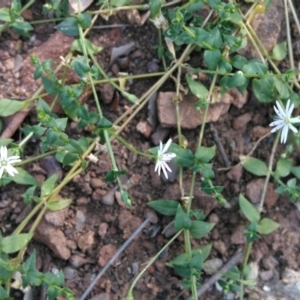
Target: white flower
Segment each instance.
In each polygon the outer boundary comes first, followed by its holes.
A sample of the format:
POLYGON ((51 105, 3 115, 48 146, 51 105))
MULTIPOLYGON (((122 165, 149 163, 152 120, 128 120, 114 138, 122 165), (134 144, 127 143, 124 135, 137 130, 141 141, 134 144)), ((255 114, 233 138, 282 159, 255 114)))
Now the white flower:
POLYGON ((157 153, 157 159, 155 167, 155 172, 158 171, 158 175, 160 175, 162 169, 166 178, 168 179, 168 175, 166 170, 170 171, 168 172, 172 172, 172 171, 168 165, 167 162, 171 161, 177 155, 174 153, 166 153, 168 149, 172 142, 172 139, 169 139, 167 143, 166 143, 164 147, 163 146, 162 142, 160 140, 160 147, 157 153))
POLYGON ((9 157, 7 156, 8 154, 7 147, 5 146, 1 146, 0 151, 0 179, 5 171, 6 172, 11 176, 13 176, 19 172, 11 165, 13 164, 21 161, 20 157, 18 156, 13 156, 9 157))
POLYGON ((290 100, 288 100, 286 107, 287 108, 283 108, 279 102, 280 101, 276 101, 277 108, 275 105, 274 109, 277 115, 275 118, 275 122, 274 120, 270 125, 271 126, 275 126, 271 131, 271 132, 275 132, 278 130, 282 129, 281 136, 281 143, 285 143, 287 139, 288 134, 288 130, 290 129, 295 133, 299 132, 298 131, 293 125, 293 123, 299 123, 300 119, 297 117, 298 118, 293 118, 291 117, 293 109, 294 109, 294 104, 290 104, 290 100))

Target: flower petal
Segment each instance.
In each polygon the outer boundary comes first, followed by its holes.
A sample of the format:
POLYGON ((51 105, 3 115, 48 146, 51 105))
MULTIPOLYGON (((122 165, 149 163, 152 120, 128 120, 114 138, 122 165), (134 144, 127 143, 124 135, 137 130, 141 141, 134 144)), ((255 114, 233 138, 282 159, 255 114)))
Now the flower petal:
POLYGON ((281 143, 286 143, 288 134, 288 129, 289 129, 288 125, 287 125, 283 127, 281 134, 281 143))
POLYGON ((170 146, 172 142, 172 141, 171 137, 165 145, 163 149, 163 153, 167 152, 167 151, 170 146))

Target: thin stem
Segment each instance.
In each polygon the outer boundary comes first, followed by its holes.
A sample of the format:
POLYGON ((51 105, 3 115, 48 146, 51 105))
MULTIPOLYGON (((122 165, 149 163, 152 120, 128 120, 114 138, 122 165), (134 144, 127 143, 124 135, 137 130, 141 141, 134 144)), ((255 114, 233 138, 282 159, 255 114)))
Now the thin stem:
MULTIPOLYGON (((128 300, 134 299, 132 294, 135 286, 138 281, 146 271, 149 267, 151 265, 152 265, 162 252, 169 247, 172 242, 182 233, 182 229, 181 231, 177 232, 160 250, 154 257, 152 257, 143 269, 136 277, 130 287, 126 297, 125 299, 128 300)), ((84 299, 79 299, 82 300, 84 299)))
POLYGON ((51 151, 37 155, 33 157, 27 159, 15 164, 15 166, 19 166, 27 164, 31 162, 36 161, 42 158, 56 153, 58 151, 56 150, 51 150, 51 151))

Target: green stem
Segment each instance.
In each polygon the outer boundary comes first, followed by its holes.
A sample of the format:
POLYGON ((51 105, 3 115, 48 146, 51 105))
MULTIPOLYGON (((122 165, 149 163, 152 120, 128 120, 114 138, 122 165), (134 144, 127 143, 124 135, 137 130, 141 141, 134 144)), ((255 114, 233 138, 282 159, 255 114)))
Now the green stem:
POLYGON ((162 252, 169 247, 169 246, 182 232, 182 230, 178 232, 168 241, 168 243, 164 245, 156 255, 149 260, 149 261, 143 269, 136 277, 130 287, 126 297, 125 299, 127 300, 134 299, 132 294, 135 286, 138 281, 146 271, 149 267, 151 265, 152 265, 162 252))

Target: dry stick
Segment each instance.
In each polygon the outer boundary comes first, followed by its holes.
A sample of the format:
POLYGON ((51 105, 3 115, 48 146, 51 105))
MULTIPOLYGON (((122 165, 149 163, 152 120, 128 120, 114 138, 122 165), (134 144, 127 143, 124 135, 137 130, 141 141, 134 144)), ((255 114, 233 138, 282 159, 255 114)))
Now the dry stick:
POLYGON ((222 143, 221 142, 219 137, 218 134, 217 130, 215 129, 213 125, 211 125, 212 136, 215 143, 217 147, 220 152, 221 155, 226 168, 229 168, 230 166, 230 162, 224 148, 222 143))
POLYGON ((106 271, 110 266, 132 241, 143 229, 151 220, 154 217, 152 216, 151 216, 147 218, 139 227, 130 237, 118 250, 111 258, 104 267, 99 273, 87 289, 81 297, 80 300, 85 300, 86 298, 92 290, 93 288, 97 283, 99 279, 103 276, 106 271))
POLYGON ((206 291, 210 289, 212 285, 213 285, 226 273, 234 266, 240 262, 241 262, 244 255, 243 251, 240 249, 238 250, 237 250, 233 256, 223 267, 219 269, 215 275, 214 275, 209 279, 205 282, 200 290, 198 290, 197 295, 199 297, 203 295, 206 291))

